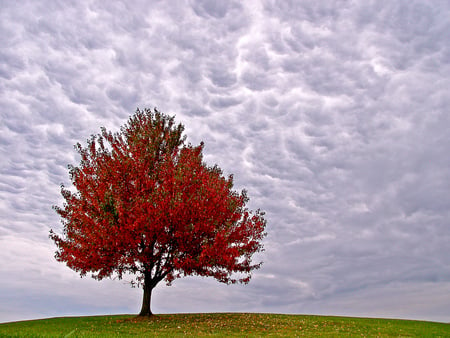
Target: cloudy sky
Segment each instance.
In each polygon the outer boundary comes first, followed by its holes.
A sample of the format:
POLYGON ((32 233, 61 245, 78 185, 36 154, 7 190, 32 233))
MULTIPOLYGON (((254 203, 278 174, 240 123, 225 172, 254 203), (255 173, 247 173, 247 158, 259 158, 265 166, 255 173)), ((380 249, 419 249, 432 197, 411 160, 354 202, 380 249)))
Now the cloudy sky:
POLYGON ((235 174, 236 189, 248 189, 251 209, 265 209, 268 222, 265 252, 258 257, 265 262, 247 286, 225 286, 212 279, 188 278, 177 280, 171 288, 161 284, 155 289, 152 307, 155 313, 237 311, 386 317, 450 321, 450 39, 450 4, 447 0, 349 1, 108 1, 0 1, 0 321, 57 316, 139 312, 142 289, 132 289, 126 281, 83 278, 53 258, 55 247, 47 235, 51 228, 61 232, 61 224, 51 205, 62 204, 58 185, 69 182, 67 163, 78 164, 73 145, 100 131, 101 125, 115 132, 138 107, 158 108, 186 126, 186 135, 191 143, 205 142, 205 158, 209 165, 216 163, 228 174, 235 174))

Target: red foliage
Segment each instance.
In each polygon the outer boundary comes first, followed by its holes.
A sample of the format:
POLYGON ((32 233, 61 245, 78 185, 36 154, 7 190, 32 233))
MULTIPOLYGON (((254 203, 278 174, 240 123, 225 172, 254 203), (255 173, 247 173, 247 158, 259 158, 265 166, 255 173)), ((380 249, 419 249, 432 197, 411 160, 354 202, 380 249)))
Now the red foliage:
POLYGON ((92 136, 85 148, 77 143, 76 148, 82 159, 79 167, 69 166, 71 180, 76 190, 75 194, 62 186, 61 192, 66 201, 63 207, 54 207, 62 219, 64 230, 62 237, 51 231, 50 237, 54 240, 58 248, 56 259, 83 275, 89 272, 97 279, 130 273, 137 274, 137 283, 150 283, 152 288, 160 281, 164 279, 169 283, 176 278, 187 275, 211 276, 224 283, 248 282, 252 271, 261 265, 252 263, 251 256, 262 249, 261 241, 264 236, 265 220, 261 211, 251 212, 245 206, 248 201, 245 191, 240 193, 233 191, 233 176, 225 178, 218 166, 208 167, 202 160, 203 143, 198 146, 185 145, 182 124, 175 126, 173 118, 146 109, 135 113, 119 133, 113 134, 102 127, 101 135, 92 136))

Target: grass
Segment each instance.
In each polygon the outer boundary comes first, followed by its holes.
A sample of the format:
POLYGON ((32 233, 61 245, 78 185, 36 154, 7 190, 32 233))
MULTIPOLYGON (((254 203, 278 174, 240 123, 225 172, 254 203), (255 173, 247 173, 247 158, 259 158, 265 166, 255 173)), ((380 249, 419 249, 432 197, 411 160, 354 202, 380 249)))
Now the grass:
POLYGON ((231 313, 216 313, 214 314, 172 314, 156 315, 149 318, 142 318, 131 315, 101 316, 85 317, 67 317, 8 323, 0 324, 0 337, 87 337, 142 336, 147 337, 206 336, 229 337, 291 336, 330 337, 340 336, 351 337, 450 337, 450 324, 418 321, 318 316, 269 314, 231 313))

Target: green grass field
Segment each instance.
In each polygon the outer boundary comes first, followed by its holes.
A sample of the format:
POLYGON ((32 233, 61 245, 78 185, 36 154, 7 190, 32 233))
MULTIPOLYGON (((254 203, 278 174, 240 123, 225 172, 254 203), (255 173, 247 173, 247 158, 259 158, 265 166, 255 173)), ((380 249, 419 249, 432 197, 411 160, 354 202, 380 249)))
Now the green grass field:
POLYGON ((155 336, 159 337, 194 336, 242 337, 263 336, 318 336, 333 337, 337 336, 354 337, 450 337, 450 324, 418 321, 376 319, 341 317, 294 315, 265 314, 216 313, 218 314, 174 314, 156 315, 149 318, 142 318, 131 315, 82 317, 67 317, 9 323, 0 324, 0 337, 88 337, 141 336, 148 337, 155 336))

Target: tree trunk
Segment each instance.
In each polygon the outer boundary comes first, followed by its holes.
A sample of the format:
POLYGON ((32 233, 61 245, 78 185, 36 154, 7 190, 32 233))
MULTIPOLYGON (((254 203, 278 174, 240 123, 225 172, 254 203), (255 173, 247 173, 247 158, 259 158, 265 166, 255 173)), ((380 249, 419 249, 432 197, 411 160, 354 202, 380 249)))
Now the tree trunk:
POLYGON ((146 275, 144 280, 144 284, 143 288, 144 290, 143 295, 143 299, 141 311, 140 310, 139 316, 150 316, 152 315, 151 308, 151 296, 154 286, 152 282, 150 276, 146 275))

